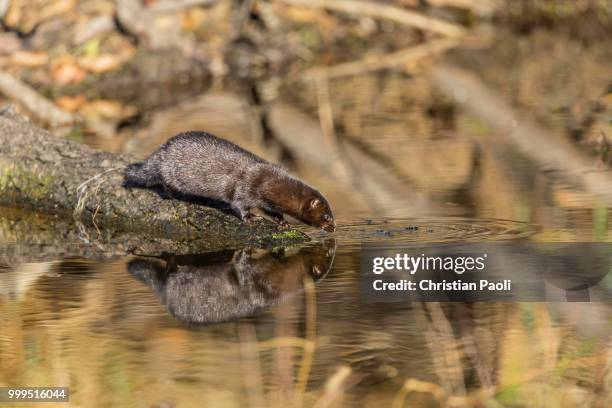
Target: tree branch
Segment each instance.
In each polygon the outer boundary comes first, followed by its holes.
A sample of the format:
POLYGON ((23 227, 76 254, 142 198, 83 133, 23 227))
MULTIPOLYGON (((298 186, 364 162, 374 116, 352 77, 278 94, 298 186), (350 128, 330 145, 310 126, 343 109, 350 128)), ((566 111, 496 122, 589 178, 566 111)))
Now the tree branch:
POLYGON ((45 98, 28 85, 16 78, 6 73, 0 72, 0 92, 8 97, 24 106, 30 112, 35 116, 53 127, 75 123, 78 119, 71 114, 61 109, 45 98))

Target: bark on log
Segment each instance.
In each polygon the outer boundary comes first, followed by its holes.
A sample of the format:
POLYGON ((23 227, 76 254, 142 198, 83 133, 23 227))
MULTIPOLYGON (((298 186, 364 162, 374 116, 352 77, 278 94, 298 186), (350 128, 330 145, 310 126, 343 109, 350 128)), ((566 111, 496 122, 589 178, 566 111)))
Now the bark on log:
POLYGON ((55 138, 48 132, 38 128, 22 117, 9 110, 0 113, 0 205, 22 208, 72 218, 80 225, 93 231, 106 230, 138 232, 145 232, 148 240, 152 236, 184 242, 196 242, 200 251, 242 247, 246 245, 261 246, 282 245, 307 241, 308 237, 297 230, 284 228, 265 220, 246 224, 233 215, 211 207, 175 200, 163 199, 153 191, 138 189, 127 189, 122 187, 124 166, 135 159, 130 157, 103 152, 66 140, 55 138))

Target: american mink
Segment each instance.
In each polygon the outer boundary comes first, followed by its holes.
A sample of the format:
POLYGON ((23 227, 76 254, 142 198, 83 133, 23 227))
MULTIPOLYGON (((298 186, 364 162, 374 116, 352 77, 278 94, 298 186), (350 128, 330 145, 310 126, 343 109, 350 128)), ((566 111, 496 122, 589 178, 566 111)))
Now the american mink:
POLYGON ((336 229, 330 205, 321 193, 288 173, 284 168, 270 163, 230 142, 205 132, 192 131, 176 135, 164 144, 145 161, 128 165, 125 172, 126 186, 143 187, 162 186, 169 194, 173 192, 223 201, 230 204, 232 208, 243 220, 247 221, 254 217, 249 211, 258 208, 278 223, 284 224, 283 213, 291 216, 307 224, 332 232, 336 229))

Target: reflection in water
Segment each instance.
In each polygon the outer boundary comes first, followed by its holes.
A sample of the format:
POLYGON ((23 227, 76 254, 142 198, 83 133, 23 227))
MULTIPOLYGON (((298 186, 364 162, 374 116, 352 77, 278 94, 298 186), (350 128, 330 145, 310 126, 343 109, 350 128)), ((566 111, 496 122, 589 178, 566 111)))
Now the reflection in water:
POLYGON ((319 245, 300 248, 296 253, 282 249, 278 251, 267 251, 262 254, 251 254, 247 250, 229 251, 198 255, 164 256, 164 260, 136 259, 128 262, 128 271, 135 277, 149 285, 174 317, 185 322, 195 324, 207 324, 233 320, 254 315, 263 310, 275 305, 284 298, 301 289, 306 278, 311 278, 315 281, 322 279, 332 267, 336 246, 335 240, 329 240, 319 245))
POLYGON ((109 406, 118 407, 174 405, 180 407, 220 406, 241 407, 256 399, 265 403, 254 406, 280 406, 314 406, 339 392, 346 405, 380 407, 404 400, 404 406, 441 406, 449 398, 468 406, 470 399, 519 403, 527 407, 531 397, 549 390, 551 401, 541 406, 559 406, 563 388, 596 401, 604 401, 605 391, 599 391, 607 372, 610 326, 610 305, 605 303, 519 303, 515 302, 437 303, 370 303, 364 298, 359 275, 361 248, 330 241, 287 250, 267 252, 228 251, 202 255, 142 257, 100 262, 61 258, 54 262, 13 264, 0 272, 0 385, 46 385, 70 386, 74 391, 72 403, 87 407, 109 406), (193 327, 209 323, 204 331, 193 327))

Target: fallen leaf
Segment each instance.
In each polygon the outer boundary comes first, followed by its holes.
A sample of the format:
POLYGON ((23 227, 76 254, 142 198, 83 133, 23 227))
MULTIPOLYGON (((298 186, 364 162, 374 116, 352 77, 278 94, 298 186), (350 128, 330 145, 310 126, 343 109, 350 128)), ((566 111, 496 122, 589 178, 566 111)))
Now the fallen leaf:
POLYGON ((5 14, 3 19, 3 23, 8 27, 15 27, 19 26, 20 20, 22 19, 23 11, 21 8, 13 4, 10 4, 8 9, 5 14))
POLYGON ((83 19, 78 22, 74 30, 74 42, 77 44, 82 44, 113 30, 115 25, 111 15, 102 15, 88 19, 83 19))
POLYGON ((48 63, 48 57, 47 53, 43 52, 21 51, 17 51, 11 54, 11 63, 15 65, 29 67, 35 67, 44 65, 48 63))
POLYGON ((55 100, 55 104, 67 111, 71 112, 75 112, 81 108, 87 101, 84 95, 78 95, 74 96, 61 96, 55 100))
POLYGON ((88 102, 81 107, 80 112, 83 116, 90 118, 119 118, 122 114, 123 106, 117 101, 99 99, 88 102))
POLYGON ((78 83, 84 80, 86 76, 85 70, 80 67, 72 57, 63 57, 54 63, 51 72, 52 79, 62 85, 73 83, 78 83))
POLYGON ((21 46, 21 42, 15 33, 0 33, 0 54, 10 54, 15 52, 19 50, 21 46))
POLYGON ((99 55, 100 53, 100 39, 95 39, 89 40, 83 47, 83 54, 87 57, 95 57, 99 55))
POLYGON ((77 0, 55 0, 57 1, 47 2, 40 11, 41 20, 45 20, 57 16, 65 14, 73 10, 77 4, 77 0))
POLYGON ((285 15, 293 21, 300 23, 310 23, 317 22, 322 19, 323 14, 318 10, 305 7, 295 6, 297 7, 284 7, 285 15))
POLYGON ((98 56, 92 57, 83 57, 79 59, 79 65, 88 71, 96 73, 101 73, 110 71, 115 69, 121 64, 121 60, 117 57, 113 55, 109 54, 103 54, 98 56))
POLYGON ((203 24, 207 16, 207 12, 202 9, 198 8, 192 8, 194 9, 187 10, 182 16, 181 22, 182 30, 187 32, 194 31, 203 26, 203 24))

